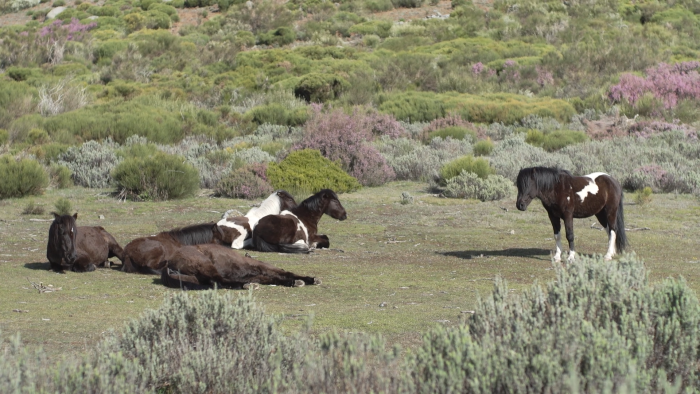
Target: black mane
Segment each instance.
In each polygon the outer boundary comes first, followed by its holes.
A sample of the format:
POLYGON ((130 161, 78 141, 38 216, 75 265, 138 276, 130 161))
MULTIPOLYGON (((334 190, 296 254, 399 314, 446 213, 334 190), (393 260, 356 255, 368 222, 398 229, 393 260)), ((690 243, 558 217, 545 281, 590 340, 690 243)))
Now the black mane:
POLYGON ((336 201, 338 198, 336 193, 330 189, 323 189, 312 196, 303 201, 298 207, 304 207, 312 212, 317 212, 323 209, 321 202, 324 194, 329 193, 336 201))
POLYGON ((213 229, 215 223, 211 222, 211 223, 198 224, 175 229, 166 232, 183 245, 196 245, 211 242, 214 236, 213 229))
POLYGON ((533 167, 521 169, 518 175, 516 183, 518 190, 523 191, 528 190, 532 180, 534 180, 537 190, 544 191, 553 189, 556 184, 560 182, 562 176, 567 176, 571 177, 572 175, 569 171, 554 167, 541 167, 533 167))

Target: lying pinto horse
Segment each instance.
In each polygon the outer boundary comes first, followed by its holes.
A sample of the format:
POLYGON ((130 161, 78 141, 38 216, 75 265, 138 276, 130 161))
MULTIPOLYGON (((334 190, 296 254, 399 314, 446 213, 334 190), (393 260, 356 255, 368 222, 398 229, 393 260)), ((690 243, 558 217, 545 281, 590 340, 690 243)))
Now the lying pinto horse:
POLYGON ((347 213, 339 201, 336 193, 329 189, 324 189, 303 201, 300 205, 295 208, 282 212, 278 215, 270 215, 261 219, 253 232, 253 243, 256 250, 267 252, 302 253, 309 253, 311 248, 330 247, 328 236, 317 234, 317 225, 324 213, 341 221, 347 219, 347 213))
POLYGON ((296 202, 292 196, 284 190, 280 190, 271 194, 268 198, 263 201, 259 207, 255 207, 243 216, 233 217, 226 217, 220 220, 217 224, 224 233, 224 240, 230 244, 232 249, 240 249, 252 247, 252 235, 253 231, 260 219, 268 215, 275 215, 285 210, 291 209, 297 206, 296 202))
POLYGON ((113 236, 102 227, 98 226, 93 227, 85 226, 76 227, 77 213, 73 215, 59 215, 53 212, 54 220, 50 226, 47 250, 47 257, 53 270, 57 271, 70 270, 76 272, 85 272, 94 271, 97 266, 109 267, 110 263, 109 258, 116 257, 123 262, 123 251, 113 236))
POLYGON ((194 246, 182 246, 171 258, 167 264, 167 268, 162 270, 161 279, 163 284, 169 287, 191 290, 207 289, 215 286, 219 287, 236 289, 247 288, 252 284, 289 286, 298 287, 308 285, 321 284, 320 280, 312 277, 300 276, 275 267, 270 264, 245 256, 225 246, 210 244, 205 244, 194 246))
POLYGON ((573 218, 585 218, 595 215, 608 234, 608 249, 604 260, 610 260, 618 251, 622 251, 627 246, 623 210, 623 196, 622 189, 618 181, 604 173, 594 173, 579 177, 573 176, 570 172, 556 168, 538 167, 520 169, 516 182, 518 190, 516 205, 519 210, 525 211, 530 203, 535 198, 540 199, 549 216, 553 228, 556 245, 554 261, 560 261, 562 252, 561 239, 561 218, 564 222, 569 248, 568 262, 575 259, 573 218))
POLYGON ((222 231, 214 222, 198 224, 163 232, 153 236, 138 238, 133 240, 125 246, 122 271, 126 272, 152 274, 160 274, 169 259, 184 245, 195 245, 209 243, 225 244, 222 231))

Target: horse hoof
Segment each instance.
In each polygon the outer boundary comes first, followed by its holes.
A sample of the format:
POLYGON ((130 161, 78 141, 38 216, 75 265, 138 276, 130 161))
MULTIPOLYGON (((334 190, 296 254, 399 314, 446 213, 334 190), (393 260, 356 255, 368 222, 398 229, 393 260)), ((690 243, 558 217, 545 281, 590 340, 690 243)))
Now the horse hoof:
POLYGON ((305 282, 302 280, 295 280, 294 283, 293 287, 301 287, 305 286, 305 282))
POLYGON ((247 283, 243 285, 243 289, 248 290, 248 289, 257 290, 261 287, 260 286, 258 283, 247 283))
POLYGON ((316 285, 321 285, 322 283, 321 279, 317 278, 314 278, 314 280, 313 284, 316 285))

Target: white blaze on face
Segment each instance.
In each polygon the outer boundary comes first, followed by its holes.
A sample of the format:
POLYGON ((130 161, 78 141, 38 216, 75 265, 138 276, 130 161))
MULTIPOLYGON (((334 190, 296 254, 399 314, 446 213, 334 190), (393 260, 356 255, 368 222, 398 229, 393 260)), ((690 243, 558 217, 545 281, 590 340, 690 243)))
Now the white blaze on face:
MULTIPOLYGON (((287 210, 284 211, 279 214, 282 215, 289 215, 294 217, 297 221, 297 230, 301 229, 304 233, 304 238, 303 242, 308 245, 308 241, 309 237, 308 234, 308 230, 301 220, 295 215, 291 212, 287 210)), ((298 243, 303 240, 300 240, 294 243, 298 243)))
POLYGON ((231 247, 234 249, 243 249, 244 245, 244 241, 248 233, 246 229, 242 226, 238 225, 233 222, 222 219, 216 224, 219 226, 223 226, 235 229, 239 231, 240 235, 233 239, 231 247))
POLYGON ((600 172, 589 174, 584 176, 589 179, 589 183, 581 190, 575 193, 580 197, 582 204, 589 193, 594 195, 598 193, 599 189, 595 181, 596 177, 603 175, 607 175, 607 174, 600 172))

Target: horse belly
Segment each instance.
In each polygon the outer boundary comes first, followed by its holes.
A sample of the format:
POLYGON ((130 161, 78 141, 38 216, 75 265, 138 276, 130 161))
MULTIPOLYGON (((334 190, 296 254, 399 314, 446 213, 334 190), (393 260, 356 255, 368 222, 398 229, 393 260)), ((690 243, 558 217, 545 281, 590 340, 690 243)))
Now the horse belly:
POLYGON ((76 247, 76 251, 78 254, 77 265, 79 261, 84 264, 100 264, 108 260, 109 248, 102 235, 97 229, 90 227, 77 227, 76 247))

